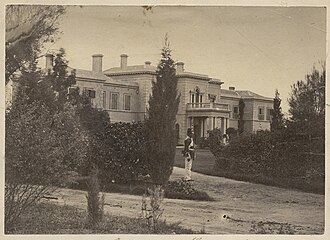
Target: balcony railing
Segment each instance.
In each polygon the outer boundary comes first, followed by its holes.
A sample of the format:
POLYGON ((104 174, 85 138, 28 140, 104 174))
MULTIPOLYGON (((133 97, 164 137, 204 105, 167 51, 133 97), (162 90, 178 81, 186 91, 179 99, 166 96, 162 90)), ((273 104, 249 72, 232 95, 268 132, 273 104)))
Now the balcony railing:
POLYGON ((215 103, 187 103, 187 110, 210 109, 224 110, 228 111, 229 110, 229 106, 227 104, 215 103))

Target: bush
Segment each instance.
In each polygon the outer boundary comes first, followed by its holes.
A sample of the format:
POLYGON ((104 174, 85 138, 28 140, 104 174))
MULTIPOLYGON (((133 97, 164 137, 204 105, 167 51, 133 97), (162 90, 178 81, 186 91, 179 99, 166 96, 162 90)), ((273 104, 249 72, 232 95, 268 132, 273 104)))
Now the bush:
POLYGON ((146 176, 149 172, 149 166, 145 160, 145 142, 146 144, 145 135, 145 125, 141 122, 134 122, 130 123, 115 123, 109 124, 106 128, 106 132, 104 136, 104 152, 108 151, 109 153, 105 161, 100 164, 100 174, 101 184, 105 186, 110 185, 114 182, 119 183, 127 183, 134 180, 138 180, 139 176, 146 176))
POLYGON ((223 134, 219 128, 216 128, 208 132, 209 135, 208 140, 208 144, 211 150, 211 151, 216 149, 220 146, 222 145, 223 134))
POLYGON ((211 149, 212 153, 216 156, 216 169, 227 176, 237 178, 264 183, 270 183, 281 186, 292 187, 323 193, 324 191, 324 177, 325 171, 324 164, 324 140, 322 137, 311 141, 306 137, 298 135, 287 130, 275 132, 259 132, 256 134, 245 135, 231 141, 229 145, 223 147, 221 144, 215 145, 211 149))
POLYGON ((165 186, 165 198, 182 199, 195 200, 208 201, 212 201, 213 199, 205 192, 196 190, 192 185, 191 182, 185 181, 181 179, 177 181, 168 181, 168 182, 165 186))

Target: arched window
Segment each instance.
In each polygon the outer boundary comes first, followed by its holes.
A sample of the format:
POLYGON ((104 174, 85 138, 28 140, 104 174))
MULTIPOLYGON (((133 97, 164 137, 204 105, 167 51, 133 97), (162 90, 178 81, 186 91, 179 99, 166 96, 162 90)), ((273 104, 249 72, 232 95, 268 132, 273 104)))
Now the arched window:
POLYGON ((198 104, 203 102, 203 96, 200 91, 200 89, 197 85, 193 91, 190 91, 191 96, 191 100, 190 98, 192 105, 192 107, 200 107, 201 104, 198 104))

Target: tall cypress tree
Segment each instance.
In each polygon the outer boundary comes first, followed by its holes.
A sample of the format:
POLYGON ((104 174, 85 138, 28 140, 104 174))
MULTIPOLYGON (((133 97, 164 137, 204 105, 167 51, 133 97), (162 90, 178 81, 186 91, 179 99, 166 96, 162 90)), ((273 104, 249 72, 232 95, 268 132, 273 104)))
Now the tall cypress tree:
POLYGON ((282 112, 281 103, 282 99, 281 101, 280 95, 277 89, 276 88, 275 95, 275 96, 273 104, 273 109, 271 125, 271 131, 275 131, 281 129, 284 125, 284 118, 283 120, 284 115, 282 112))
POLYGON ((150 174, 151 178, 155 184, 165 184, 168 180, 172 172, 174 163, 176 143, 176 138, 175 125, 180 97, 177 92, 177 84, 178 80, 176 74, 175 64, 171 56, 168 39, 166 34, 165 39, 165 43, 161 55, 161 59, 158 65, 156 80, 153 84, 152 89, 152 94, 149 100, 149 107, 148 111, 149 117, 146 122, 146 129, 148 136, 147 153, 147 158, 150 165, 150 174))

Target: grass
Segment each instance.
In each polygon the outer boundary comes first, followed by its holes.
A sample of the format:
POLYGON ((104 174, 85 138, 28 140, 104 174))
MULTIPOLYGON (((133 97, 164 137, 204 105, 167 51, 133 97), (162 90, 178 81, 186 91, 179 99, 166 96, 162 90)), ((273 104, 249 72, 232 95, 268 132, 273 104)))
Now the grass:
MULTIPOLYGON (((214 170, 215 162, 216 158, 214 156, 209 150, 197 149, 196 152, 196 156, 197 154, 196 160, 194 160, 192 168, 193 171, 196 172, 208 175, 212 175, 216 176, 216 172, 214 170)), ((182 149, 178 148, 176 150, 175 161, 174 166, 182 168, 184 168, 184 160, 181 153, 182 149)))
POLYGON ((162 234, 195 234, 192 230, 181 227, 178 223, 172 224, 168 224, 164 221, 160 221, 158 227, 157 232, 154 232, 148 225, 145 219, 137 218, 131 218, 118 216, 112 216, 105 214, 103 222, 98 226, 94 228, 89 228, 87 222, 87 211, 68 206, 63 206, 47 203, 38 203, 22 215, 20 220, 16 225, 15 229, 9 230, 11 231, 6 230, 5 234, 155 234, 153 233, 162 234))

